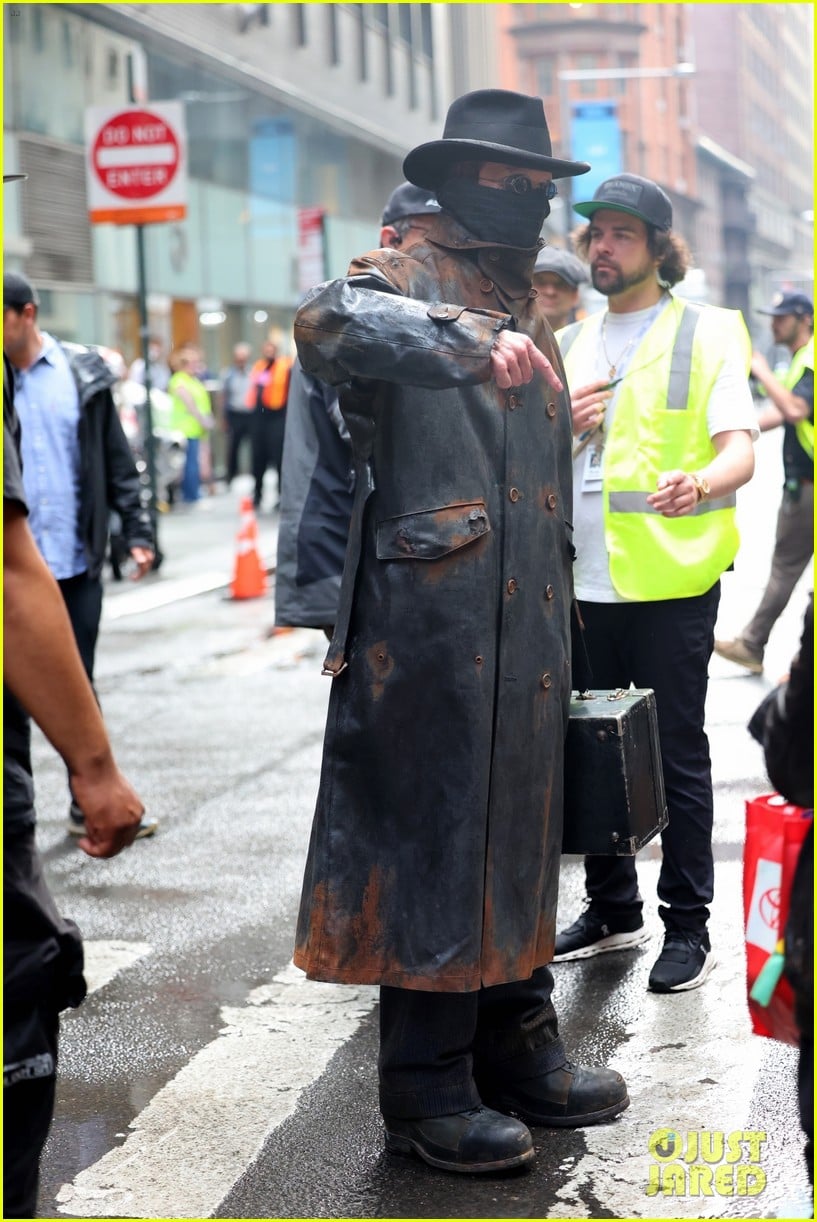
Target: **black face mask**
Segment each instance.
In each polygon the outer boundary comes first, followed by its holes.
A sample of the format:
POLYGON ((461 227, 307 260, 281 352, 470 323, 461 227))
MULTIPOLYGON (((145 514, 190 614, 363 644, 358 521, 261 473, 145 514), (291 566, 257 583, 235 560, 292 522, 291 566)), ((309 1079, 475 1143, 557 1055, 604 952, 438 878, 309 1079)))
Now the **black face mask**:
POLYGON ((537 243, 544 220, 550 214, 550 204, 542 191, 532 191, 522 194, 483 186, 472 179, 454 177, 445 181, 437 191, 437 198, 442 207, 451 213, 469 232, 481 240, 526 249, 534 247, 537 243))

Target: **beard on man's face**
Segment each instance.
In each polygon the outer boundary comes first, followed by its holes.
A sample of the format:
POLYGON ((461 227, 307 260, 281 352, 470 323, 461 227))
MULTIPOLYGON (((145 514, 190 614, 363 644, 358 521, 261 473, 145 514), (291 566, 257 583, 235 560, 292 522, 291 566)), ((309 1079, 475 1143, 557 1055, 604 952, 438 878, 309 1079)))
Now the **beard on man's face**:
POLYGON ((597 264, 591 264, 591 277, 593 286, 597 291, 606 296, 618 295, 628 289, 646 282, 656 273, 652 263, 634 271, 627 276, 618 267, 606 261, 600 268, 597 264))

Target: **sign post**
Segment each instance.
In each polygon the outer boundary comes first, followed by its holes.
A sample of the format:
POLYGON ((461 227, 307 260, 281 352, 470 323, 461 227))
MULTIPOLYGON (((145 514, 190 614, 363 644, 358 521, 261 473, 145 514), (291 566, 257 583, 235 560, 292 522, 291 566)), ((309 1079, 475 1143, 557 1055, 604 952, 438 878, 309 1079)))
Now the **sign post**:
POLYGON ((137 103, 128 107, 89 107, 85 112, 86 164, 89 216, 91 223, 132 224, 136 226, 137 246, 137 264, 141 349, 145 372, 145 445, 151 496, 150 510, 154 533, 157 537, 157 491, 149 358, 149 334, 144 237, 145 224, 185 219, 187 203, 186 140, 183 102, 137 103))

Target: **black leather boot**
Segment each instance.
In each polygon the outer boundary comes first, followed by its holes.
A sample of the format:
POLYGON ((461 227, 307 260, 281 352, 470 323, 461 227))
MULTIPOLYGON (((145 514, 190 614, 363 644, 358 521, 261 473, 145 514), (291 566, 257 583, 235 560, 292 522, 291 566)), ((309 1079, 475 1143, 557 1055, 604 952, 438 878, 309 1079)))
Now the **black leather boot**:
POLYGON ((480 1106, 453 1114, 423 1119, 384 1118, 386 1128, 385 1143, 387 1151, 403 1154, 414 1154, 432 1166, 450 1171, 469 1173, 484 1173, 500 1171, 524 1165, 535 1158, 531 1134, 523 1122, 480 1106))
POLYGON ((609 1120, 627 1108, 629 1101, 626 1085, 621 1075, 615 1071, 603 1068, 584 1068, 566 1061, 561 1067, 521 1081, 503 1081, 498 1074, 487 1081, 475 1074, 480 1093, 490 1106, 504 1112, 511 1112, 529 1125, 552 1127, 579 1127, 609 1120))

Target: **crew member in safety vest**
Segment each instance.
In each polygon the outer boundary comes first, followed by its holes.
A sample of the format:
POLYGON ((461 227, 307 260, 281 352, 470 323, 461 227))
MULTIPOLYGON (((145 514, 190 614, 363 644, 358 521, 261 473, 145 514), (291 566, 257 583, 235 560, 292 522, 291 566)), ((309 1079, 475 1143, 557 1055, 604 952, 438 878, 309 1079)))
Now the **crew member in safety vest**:
MULTIPOLYGON (((575 586, 591 674, 580 641, 573 642, 574 688, 651 688, 655 690, 669 822, 662 835, 663 858, 658 884, 659 912, 665 927, 664 946, 649 975, 648 987, 659 994, 691 989, 704 983, 714 964, 707 927, 714 877, 712 846, 713 801, 710 758, 704 724, 707 675, 720 592, 719 577, 736 555, 735 492, 754 471, 753 439, 758 435, 748 381, 751 343, 740 313, 686 302, 668 291, 686 275, 690 252, 672 231, 672 201, 654 182, 625 173, 601 183, 592 201, 574 205, 589 221, 576 242, 577 252, 589 261, 593 286, 608 299, 608 308, 557 332, 570 387, 574 430, 574 502, 575 586)), ((640 945, 648 939, 633 857, 586 858, 587 908, 573 925, 557 934, 554 962, 640 945)))
POLYGON ((770 316, 774 343, 788 347, 793 357, 781 380, 776 377, 762 353, 753 353, 751 371, 767 395, 769 403, 758 416, 759 430, 764 431, 783 425, 784 492, 777 519, 776 536, 770 576, 755 614, 736 639, 715 642, 715 652, 755 674, 762 673, 764 650, 774 625, 788 603, 793 591, 811 558, 814 550, 814 506, 813 483, 814 469, 813 302, 801 293, 780 293, 775 296, 770 309, 757 311, 770 316))
POLYGON ((262 503, 264 477, 268 466, 274 466, 278 477, 278 495, 280 499, 282 461, 287 401, 292 367, 292 358, 278 355, 276 342, 270 338, 263 345, 261 359, 255 362, 251 370, 247 395, 247 406, 253 410, 253 471, 255 483, 254 504, 257 509, 262 503))

